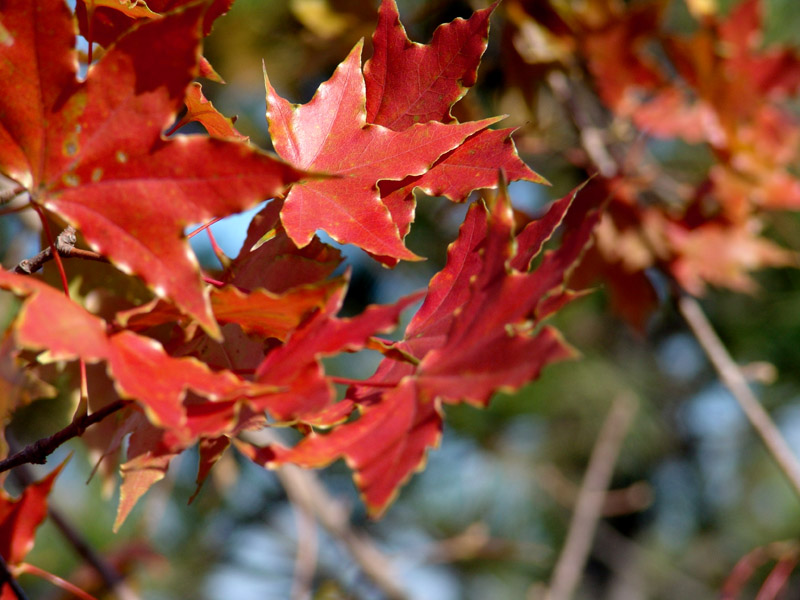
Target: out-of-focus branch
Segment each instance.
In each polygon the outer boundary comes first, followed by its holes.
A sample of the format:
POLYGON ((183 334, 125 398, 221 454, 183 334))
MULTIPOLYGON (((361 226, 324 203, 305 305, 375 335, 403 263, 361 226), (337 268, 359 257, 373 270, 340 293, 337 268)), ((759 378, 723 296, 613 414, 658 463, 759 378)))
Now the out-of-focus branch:
POLYGON ((469 525, 464 531, 452 537, 439 541, 418 560, 426 564, 437 563, 450 563, 480 559, 487 560, 510 560, 542 567, 552 553, 549 547, 536 543, 491 537, 489 528, 482 520, 469 525))
MULTIPOLYGON (((725 384, 738 402, 774 459, 789 481, 796 493, 800 496, 800 463, 771 419, 751 390, 742 371, 732 359, 719 339, 697 301, 684 293, 678 300, 679 309, 725 384)), ((601 143, 602 139, 593 133, 598 129, 599 120, 593 116, 593 110, 581 101, 567 77, 562 72, 552 72, 546 80, 557 99, 568 107, 571 116, 580 136, 581 144, 589 159, 602 175, 618 173, 623 161, 609 144, 601 143)), ((600 108, 600 101, 594 101, 595 108, 600 108)))
POLYGON ((589 108, 582 105, 579 99, 571 88, 570 82, 563 72, 554 70, 549 73, 547 77, 548 84, 557 100, 566 107, 576 127, 583 148, 591 161, 603 177, 613 177, 619 172, 618 162, 611 154, 604 139, 603 131, 589 113, 589 108))
POLYGON ((290 501, 293 505, 297 530, 297 549, 291 595, 292 600, 306 600, 311 598, 313 578, 317 565, 318 544, 317 525, 314 515, 301 504, 302 500, 291 495, 295 491, 294 488, 284 486, 290 501))
POLYGON ((349 513, 344 506, 327 492, 313 472, 303 470, 292 465, 286 465, 276 470, 277 475, 290 498, 299 506, 313 514, 326 531, 344 545, 354 560, 364 572, 390 600, 406 600, 408 596, 395 578, 390 560, 364 535, 355 531, 351 526, 349 520, 349 513))
POLYGON ((580 581, 580 577, 592 546, 592 542, 605 500, 605 496, 622 444, 637 408, 636 402, 630 396, 620 395, 614 401, 595 443, 578 497, 565 544, 555 567, 546 600, 567 600, 571 598, 580 581))
POLYGON ((741 370, 731 357, 715 332, 698 302, 692 296, 684 295, 679 300, 679 310, 712 363, 721 379, 737 401, 778 465, 791 484, 796 494, 800 495, 800 464, 778 429, 749 386, 741 370))
POLYGON ((28 600, 28 599, 24 591, 19 584, 10 571, 4 557, 0 554, 0 590, 4 585, 8 585, 17 599, 18 600, 28 600))
POLYGON ((86 428, 102 420, 108 416, 128 405, 129 401, 117 400, 88 415, 80 417, 72 421, 68 426, 49 437, 39 440, 0 462, 0 472, 6 471, 23 464, 45 464, 49 456, 60 446, 71 438, 82 435, 86 428))
MULTIPOLYGON (((653 503, 653 492, 651 486, 642 480, 624 488, 606 491, 604 502, 601 512, 602 517, 616 517, 646 510, 653 503)), ((535 467, 536 480, 543 489, 560 504, 569 508, 574 508, 580 489, 554 465, 549 464, 535 467)))
MULTIPOLYGON (((374 543, 369 537, 353 528, 350 522, 350 512, 343 503, 329 494, 313 471, 305 470, 293 465, 285 465, 275 470, 290 499, 295 505, 311 514, 328 533, 342 544, 367 577, 374 583, 389 600, 408 600, 408 595, 396 579, 392 562, 374 543)), ((263 430, 256 432, 247 432, 245 436, 250 441, 263 445, 280 441, 274 431, 263 430)))

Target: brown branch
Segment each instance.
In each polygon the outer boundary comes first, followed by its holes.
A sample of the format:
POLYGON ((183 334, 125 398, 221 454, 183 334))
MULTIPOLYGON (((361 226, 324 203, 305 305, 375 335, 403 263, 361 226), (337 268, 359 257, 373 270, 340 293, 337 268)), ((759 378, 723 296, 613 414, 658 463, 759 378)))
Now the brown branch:
POLYGON ((76 419, 66 427, 47 438, 41 439, 34 443, 27 446, 18 452, 0 462, 0 473, 24 464, 45 464, 49 456, 61 445, 74 437, 82 435, 85 429, 128 405, 131 401, 117 400, 88 415, 83 416, 76 419))
POLYGON ((684 295, 678 301, 679 310, 715 368, 719 376, 736 400, 777 464, 789 481, 796 494, 800 497, 800 463, 788 445, 780 432, 749 386, 747 380, 716 334, 698 302, 692 296, 684 295))
MULTIPOLYGON (((661 597, 668 598, 716 598, 718 593, 696 577, 677 568, 674 560, 667 559, 664 555, 650 549, 623 535, 606 522, 600 521, 596 533, 596 539, 592 554, 593 558, 606 566, 621 580, 637 579, 637 573, 645 572, 644 579, 649 586, 665 584, 666 588, 661 597)), ((636 590, 631 597, 649 597, 658 595, 636 590)))
POLYGON ((340 502, 328 494, 313 472, 303 470, 293 465, 286 465, 275 470, 288 495, 303 509, 314 515, 327 532, 342 543, 362 570, 384 594, 389 600, 407 600, 408 596, 394 577, 389 559, 364 535, 356 532, 350 525, 348 512, 340 502))
MULTIPOLYGON (((76 230, 70 226, 63 230, 56 238, 55 245, 57 251, 60 257, 69 258, 78 258, 103 262, 108 262, 108 259, 98 253, 73 247, 77 241, 76 230)), ((47 262, 54 258, 51 247, 49 246, 32 258, 21 261, 15 268, 15 273, 26 275, 30 275, 38 271, 47 262)))
POLYGON ((546 600, 567 600, 571 598, 580 581, 581 574, 592 547, 592 542, 605 500, 605 493, 609 485, 621 447, 637 407, 635 401, 627 395, 620 395, 615 399, 594 445, 585 476, 577 500, 565 543, 554 570, 546 600))
MULTIPOLYGON (((653 490, 647 482, 639 481, 627 487, 606 491, 601 516, 606 518, 620 516, 643 511, 650 507, 653 501, 653 490)), ((555 465, 548 464, 534 467, 534 471, 538 484, 553 498, 560 504, 570 509, 574 509, 579 491, 579 487, 563 474, 555 465)))
POLYGON ((0 190, 0 205, 2 205, 10 202, 19 195, 25 191, 25 188, 20 186, 16 186, 0 190))
MULTIPOLYGON (((328 533, 342 544, 362 571, 389 600, 408 600, 408 595, 395 578, 391 561, 364 533, 356 531, 350 524, 349 511, 341 502, 329 494, 314 472, 302 469, 293 465, 285 465, 275 470, 290 499, 313 516, 328 533)), ((265 445, 279 441, 276 433, 267 429, 257 432, 247 432, 246 437, 255 443, 265 445)))
POLYGON ((18 600, 28 600, 28 598, 19 584, 10 571, 4 557, 0 554, 0 590, 6 583, 10 588, 18 600))
MULTIPOLYGON (((297 532, 297 548, 294 572, 290 596, 291 600, 304 600, 311 597, 314 574, 317 568, 318 554, 318 545, 317 524, 313 514, 300 504, 299 499, 290 496, 289 498, 294 508, 297 532)), ((287 496, 292 488, 286 487, 287 496)))

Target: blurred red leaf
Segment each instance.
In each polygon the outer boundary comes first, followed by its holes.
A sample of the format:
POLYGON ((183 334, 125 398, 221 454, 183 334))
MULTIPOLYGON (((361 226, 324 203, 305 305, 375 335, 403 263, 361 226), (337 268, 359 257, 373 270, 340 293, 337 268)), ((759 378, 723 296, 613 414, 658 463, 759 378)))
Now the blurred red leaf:
POLYGON ((44 478, 26 487, 19 498, 13 500, 4 490, 0 489, 0 553, 10 567, 19 565, 33 546, 36 531, 47 515, 47 499, 55 479, 65 465, 65 461, 44 478))

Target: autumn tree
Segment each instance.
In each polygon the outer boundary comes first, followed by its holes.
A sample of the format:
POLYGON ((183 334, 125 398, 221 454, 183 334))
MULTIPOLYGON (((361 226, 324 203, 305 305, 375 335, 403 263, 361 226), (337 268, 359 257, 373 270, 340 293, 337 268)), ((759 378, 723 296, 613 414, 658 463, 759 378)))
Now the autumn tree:
MULTIPOLYGON (((192 487, 168 495, 194 504, 181 512, 213 519, 225 494, 253 483, 235 473, 276 473, 297 520, 292 597, 345 597, 346 582, 317 565, 316 522, 340 545, 369 582, 362 593, 405 599, 412 589, 364 530, 373 530, 440 444, 449 416, 457 429, 474 416, 502 431, 510 422, 489 405, 499 392, 514 393, 545 374, 537 394, 570 411, 569 394, 603 331, 632 348, 665 335, 665 312, 676 309, 742 407, 790 485, 800 494, 800 467, 787 443, 724 347, 697 302, 713 286, 745 294, 758 289, 752 271, 796 263, 791 236, 766 236, 774 214, 797 209, 797 123, 791 102, 800 84, 800 65, 793 47, 764 44, 764 2, 746 0, 725 11, 711 3, 601 0, 579 4, 511 0, 446 17, 456 3, 439 3, 417 19, 441 22, 425 44, 410 41, 394 0, 382 1, 377 14, 366 3, 300 2, 255 11, 288 19, 305 34, 306 55, 292 63, 296 71, 267 59, 263 63, 268 139, 259 140, 259 127, 224 115, 205 97, 214 89, 222 107, 228 65, 207 37, 235 18, 233 0, 76 0, 0 0, 0 153, 2 234, 0 396, 5 401, 1 473, 10 491, 0 496, 0 578, 3 598, 25 598, 26 574, 41 577, 80 597, 137 597, 139 574, 165 569, 153 545, 136 536, 133 512, 195 457, 192 487), (75 468, 119 496, 112 530, 125 540, 113 550, 98 553, 56 505, 59 472, 75 468), (34 536, 49 513, 88 570, 56 575, 40 566, 34 536), (372 524, 355 525, 311 470, 329 466, 344 460, 372 524), (358 280, 375 271, 387 283, 418 272, 422 289, 404 296, 390 283, 391 299, 359 294, 358 280), (212 232, 217 221, 255 208, 238 252, 225 252, 212 232), (519 157, 517 144, 561 193, 545 205, 520 207, 526 182, 545 193, 547 181, 519 157), (294 104, 282 87, 315 69, 325 73, 309 101, 294 104), (47 463, 70 439, 79 455, 37 480, 28 465, 47 463), (40 249, 18 247, 24 226, 40 232, 40 249), (206 235, 212 255, 198 258, 188 240, 206 235), (42 417, 53 406, 70 413, 66 427, 42 417), (702 155, 691 170, 675 168, 682 151, 702 155), (346 47, 329 70, 323 48, 346 47), (500 22, 500 40, 490 47, 490 21, 500 22), (589 307, 606 299, 614 316, 589 307), (452 236, 436 247, 435 227, 452 236), (448 233, 444 224, 455 216, 461 225, 448 233), (510 126, 492 113, 511 112, 510 126)), ((523 568, 525 593, 556 599, 573 597, 596 536, 611 546, 603 515, 642 516, 659 489, 647 464, 651 446, 628 460, 629 487, 608 492, 623 441, 650 428, 637 415, 656 405, 621 372, 611 386, 603 376, 592 382, 606 404, 569 438, 586 472, 580 488, 555 468, 536 471, 543 489, 575 510, 548 561, 523 568)), ((681 593, 720 590, 731 598, 751 585, 769 599, 786 587, 800 553, 794 545, 770 538, 757 540, 700 583, 686 575, 681 593)), ((488 534, 480 514, 433 549, 421 564, 525 557, 525 539, 488 534)), ((213 595, 211 582, 176 582, 170 593, 213 595)), ((500 411, 530 410, 525 393, 516 400, 502 399, 500 411)), ((486 425, 475 437, 489 448, 492 432, 486 425)), ((204 565, 200 553, 184 552, 183 560, 204 565)), ((606 348, 610 362, 626 352, 606 348)))

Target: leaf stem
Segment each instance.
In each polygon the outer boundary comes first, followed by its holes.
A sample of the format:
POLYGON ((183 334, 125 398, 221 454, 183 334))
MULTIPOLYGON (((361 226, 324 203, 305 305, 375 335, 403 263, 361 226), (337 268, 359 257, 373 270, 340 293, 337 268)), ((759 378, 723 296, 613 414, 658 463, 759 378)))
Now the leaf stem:
POLYGON ((216 287, 223 287, 227 285, 226 283, 209 277, 204 275, 202 278, 205 283, 212 285, 216 287))
POLYGON ((21 572, 37 576, 43 579, 83 600, 97 600, 95 597, 85 592, 73 584, 49 572, 28 563, 23 563, 19 566, 21 572))
POLYGON ((187 239, 190 239, 208 228, 212 225, 220 221, 224 217, 215 217, 187 235, 187 239))
MULTIPOLYGON (((69 253, 77 240, 75 229, 70 226, 60 233, 58 237, 58 243, 55 242, 46 217, 42 208, 38 204, 33 203, 34 208, 39 216, 49 245, 50 255, 55 259, 65 294, 70 299, 69 284, 60 254, 63 251, 69 253)), ((88 386, 85 360, 80 357, 80 401, 75 418, 86 416, 88 409, 88 386)))
POLYGON ((48 242, 51 256, 55 259, 62 284, 65 293, 68 298, 70 297, 68 281, 64 267, 50 228, 48 221, 41 207, 37 204, 33 202, 33 206, 39 217, 48 242))
POLYGON ((0 462, 0 473, 6 471, 23 464, 45 464, 48 458, 57 448, 70 439, 82 435, 86 428, 101 421, 108 416, 131 403, 126 400, 117 400, 88 415, 82 416, 74 420, 66 427, 47 438, 41 439, 34 443, 27 446, 18 452, 0 462))
POLYGON ((788 480, 797 495, 800 496, 800 464, 779 430, 750 388, 745 377, 720 340, 698 302, 691 296, 684 294, 678 300, 679 310, 715 368, 720 378, 737 401, 750 422, 759 435, 773 458, 788 480))
POLYGON ((359 380, 334 376, 328 376, 328 379, 334 383, 345 385, 349 385, 365 387, 386 388, 394 388, 398 386, 400 382, 374 382, 367 380, 359 380))

